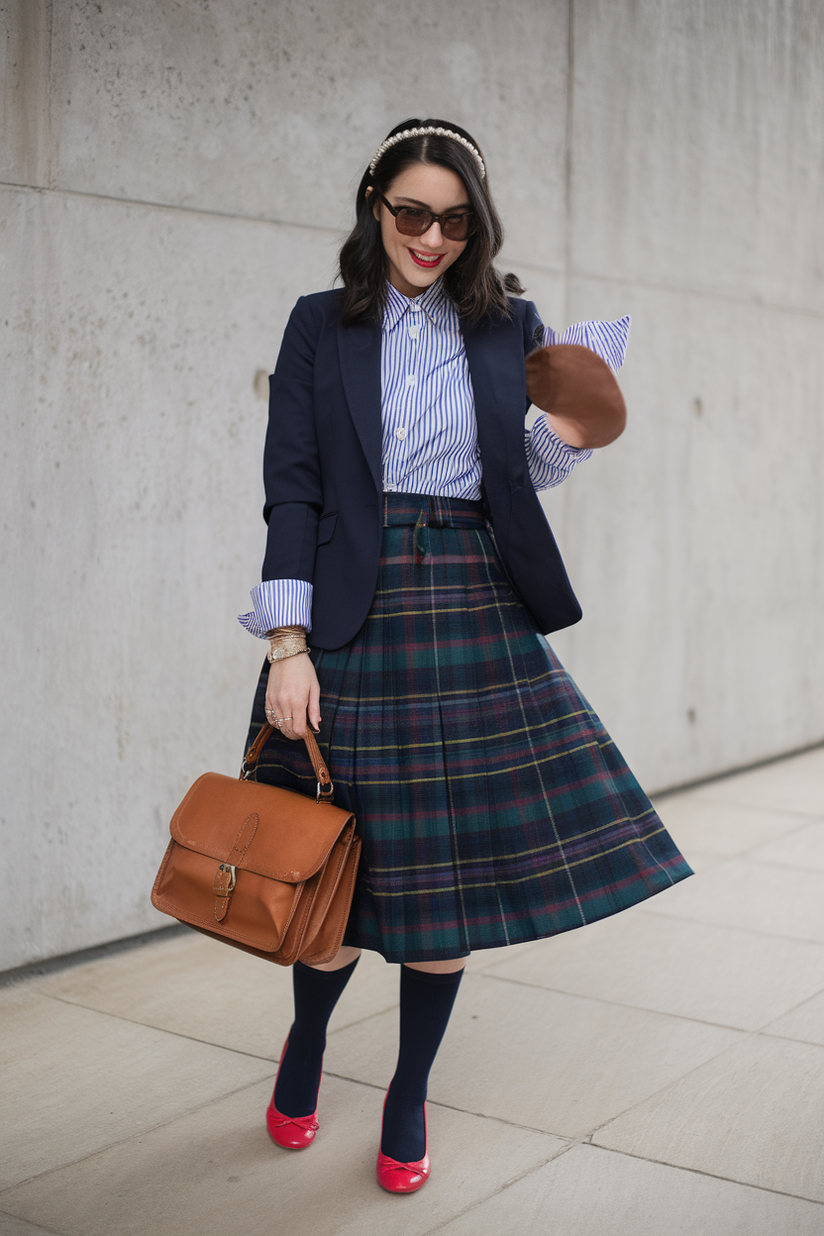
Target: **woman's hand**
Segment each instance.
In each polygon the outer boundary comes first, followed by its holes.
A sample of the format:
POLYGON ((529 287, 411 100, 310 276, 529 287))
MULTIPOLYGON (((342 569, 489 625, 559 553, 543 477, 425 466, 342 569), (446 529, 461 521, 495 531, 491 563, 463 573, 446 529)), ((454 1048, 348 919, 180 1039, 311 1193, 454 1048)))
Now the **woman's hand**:
POLYGON ((265 699, 267 721, 274 725, 279 718, 283 723, 278 727, 284 735, 291 739, 301 739, 306 735, 307 720, 317 732, 321 721, 319 708, 320 687, 314 666, 307 652, 299 654, 271 663, 265 699))

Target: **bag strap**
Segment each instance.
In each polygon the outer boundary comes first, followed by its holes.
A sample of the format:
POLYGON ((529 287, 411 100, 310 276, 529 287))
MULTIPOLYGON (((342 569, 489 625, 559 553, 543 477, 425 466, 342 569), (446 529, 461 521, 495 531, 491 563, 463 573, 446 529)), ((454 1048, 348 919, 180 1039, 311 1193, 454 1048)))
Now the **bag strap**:
MULTIPOLYGON (((334 789, 328 769, 321 754, 313 732, 307 727, 304 742, 317 779, 317 801, 332 803, 334 789)), ((246 753, 241 770, 241 779, 250 779, 252 773, 266 743, 274 731, 274 727, 268 723, 263 725, 252 745, 246 753)))

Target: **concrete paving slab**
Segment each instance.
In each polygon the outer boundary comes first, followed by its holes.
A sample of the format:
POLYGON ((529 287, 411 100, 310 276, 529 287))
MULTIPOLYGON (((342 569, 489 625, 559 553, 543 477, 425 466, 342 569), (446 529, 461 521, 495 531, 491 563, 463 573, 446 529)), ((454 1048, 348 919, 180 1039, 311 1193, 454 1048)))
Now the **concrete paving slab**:
POLYGON ((473 952, 467 964, 467 972, 475 972, 486 969, 505 959, 523 956, 526 952, 546 945, 546 941, 540 940, 526 942, 521 944, 481 950, 473 952))
MULTIPOLYGON (((469 974, 464 982, 451 1022, 431 1075, 429 1093, 433 1101, 571 1138, 578 1138, 729 1047, 740 1038, 739 1032, 662 1015, 469 974)), ((382 1015, 339 1033, 335 1042, 336 1072, 385 1089, 393 1073, 397 1051, 396 1016, 382 1015)))
POLYGON ((725 777, 695 792, 697 796, 716 803, 731 803, 739 806, 750 805, 763 810, 773 809, 779 812, 794 812, 820 816, 824 811, 824 746, 811 751, 768 764, 750 771, 725 777))
POLYGON ((56 1229, 47 1229, 11 1215, 0 1212, 0 1235, 5 1236, 66 1236, 56 1229))
POLYGON ((821 1136, 821 1114, 824 1109, 824 1048, 763 1035, 752 1035, 599 1130, 592 1140, 601 1146, 824 1203, 824 1143, 821 1136))
POLYGON ((821 990, 824 980, 824 945, 640 912, 636 909, 557 937, 524 954, 499 960, 484 973, 502 979, 746 1030, 756 1030, 821 990))
POLYGON ((70 1236, 226 1236, 227 1231, 249 1236, 270 1236, 276 1231, 302 1236, 418 1236, 493 1193, 522 1172, 543 1165, 566 1146, 552 1136, 430 1105, 429 1118, 433 1173, 423 1192, 404 1199, 381 1191, 374 1176, 383 1094, 374 1089, 327 1077, 321 1091, 321 1129, 313 1146, 302 1153, 278 1149, 267 1136, 262 1118, 271 1090, 263 1082, 38 1180, 31 1181, 4 1194, 0 1205, 33 1222, 56 1226, 70 1236))
POLYGON ((654 799, 654 805, 684 853, 688 854, 692 865, 693 851, 729 857, 739 856, 765 843, 793 832, 804 826, 808 819, 804 814, 761 809, 754 807, 711 801, 696 791, 654 799))
POLYGON ((765 1031, 770 1034, 824 1046, 824 990, 774 1022, 765 1027, 765 1031))
MULTIPOLYGON (((677 832, 675 836, 676 842, 692 868, 694 873, 700 873, 725 861, 727 856, 717 853, 696 850, 689 846, 683 845, 677 832)), ((659 897, 668 895, 669 890, 664 889, 662 893, 655 895, 659 897)))
MULTIPOLYGON (((292 971, 231 948, 193 932, 188 935, 84 965, 35 981, 37 991, 163 1030, 277 1061, 292 1020, 292 971)), ((341 1028, 398 1005, 399 970, 375 954, 364 954, 330 1022, 330 1035, 341 1028)))
POLYGON ((824 871, 824 818, 796 830, 751 851, 749 857, 757 861, 799 867, 808 870, 824 871))
POLYGON ((606 1151, 580 1144, 443 1226, 431 1229, 445 1236, 500 1236, 514 1232, 521 1236, 545 1236, 559 1232, 566 1236, 663 1236, 807 1236, 819 1236, 824 1228, 824 1209, 817 1204, 606 1151))
MULTIPOLYGON (((811 941, 824 942, 824 873, 761 863, 744 858, 725 861, 676 886, 654 900, 654 912, 679 917, 811 941)), ((651 900, 639 907, 641 913, 653 913, 653 904, 651 900)))
POLYGON ((41 996, 24 987, 0 992, 3 1027, 0 1084, 5 1109, 15 1117, 0 1124, 0 1188, 67 1164, 273 1073, 271 1062, 226 1051, 41 996))

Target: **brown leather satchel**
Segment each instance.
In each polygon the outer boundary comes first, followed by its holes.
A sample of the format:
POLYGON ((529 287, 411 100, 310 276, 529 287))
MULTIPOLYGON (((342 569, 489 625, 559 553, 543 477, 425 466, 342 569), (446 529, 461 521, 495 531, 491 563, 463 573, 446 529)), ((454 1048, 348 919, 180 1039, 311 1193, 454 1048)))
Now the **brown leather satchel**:
POLYGON ((215 773, 205 773, 191 786, 170 822, 171 840, 151 890, 154 907, 214 938, 278 964, 289 965, 298 960, 317 965, 331 960, 340 948, 352 900, 361 847, 354 814, 333 805, 333 784, 312 732, 307 730, 305 742, 317 779, 317 799, 250 779, 272 727, 265 725, 246 755, 239 779, 215 773))

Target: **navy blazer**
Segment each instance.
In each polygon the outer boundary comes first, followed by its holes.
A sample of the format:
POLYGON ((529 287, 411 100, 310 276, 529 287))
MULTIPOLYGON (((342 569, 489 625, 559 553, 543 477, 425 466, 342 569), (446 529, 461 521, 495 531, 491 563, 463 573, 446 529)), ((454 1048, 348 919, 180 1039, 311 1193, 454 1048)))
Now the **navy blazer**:
MULTIPOLYGON (((268 534, 262 579, 301 579, 313 583, 312 645, 331 650, 351 641, 367 617, 376 586, 382 535, 381 329, 379 324, 340 325, 341 290, 301 297, 289 318, 274 375, 270 379, 270 410, 264 457, 265 507, 268 534)), ((465 332, 465 346, 475 399, 484 496, 498 551, 511 581, 541 631, 547 633, 576 623, 582 617, 556 544, 529 476, 525 447, 524 419, 529 406, 523 359, 534 347, 541 320, 533 303, 511 298, 512 318, 488 320, 465 332)))

